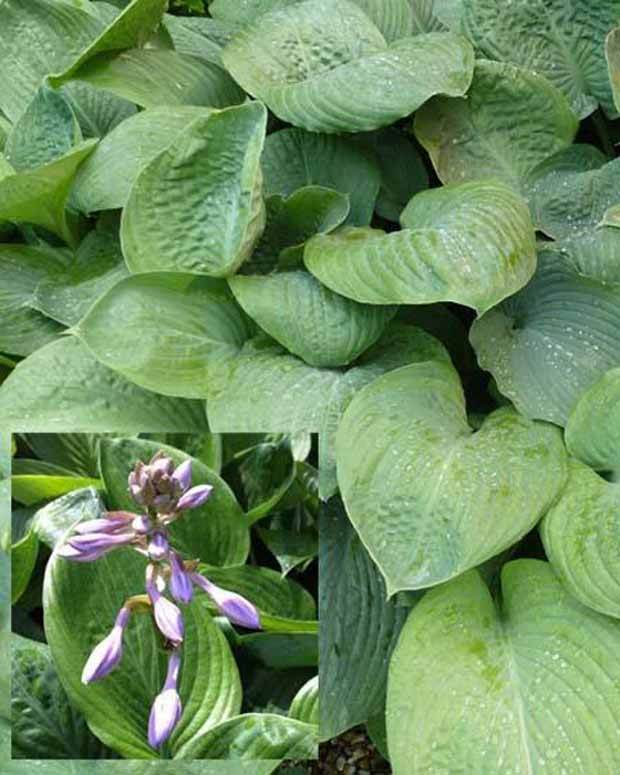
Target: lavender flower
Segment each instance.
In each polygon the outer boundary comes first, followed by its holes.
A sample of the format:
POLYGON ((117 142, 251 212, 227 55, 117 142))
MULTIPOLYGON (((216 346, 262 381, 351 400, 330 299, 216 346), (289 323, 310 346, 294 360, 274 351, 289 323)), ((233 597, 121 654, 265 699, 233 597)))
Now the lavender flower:
POLYGON ((185 570, 183 562, 181 558, 176 552, 172 551, 169 556, 170 572, 169 588, 172 595, 177 601, 187 604, 191 601, 193 594, 193 589, 191 580, 189 575, 185 570))
POLYGON ((260 615, 257 608, 248 600, 237 593, 218 587, 203 576, 197 573, 191 573, 190 577, 193 583, 207 593, 213 601, 221 613, 233 623, 248 629, 261 629, 260 615))
POLYGON ((188 490, 179 500, 176 506, 176 510, 180 511, 182 510, 195 508, 201 506, 208 498, 211 494, 213 487, 209 485, 198 485, 188 490))
POLYGON ((153 534, 147 548, 150 559, 154 561, 160 561, 167 557, 169 550, 169 544, 168 539, 165 533, 161 531, 155 531, 153 534))
POLYGON ((182 492, 184 492, 190 487, 192 471, 192 461, 189 459, 179 465, 173 473, 172 477, 178 484, 182 492))
POLYGON ((135 536, 132 531, 127 533, 114 534, 104 533, 88 533, 81 535, 74 536, 68 540, 70 544, 76 550, 85 552, 102 550, 104 551, 128 544, 134 540, 135 536))
POLYGON ((148 728, 148 738, 150 746, 157 749, 167 740, 182 715, 182 705, 177 689, 178 676, 180 664, 180 655, 176 648, 169 657, 167 676, 162 690, 153 703, 150 714, 148 728))
POLYGON ((108 512, 105 518, 94 519, 78 523, 75 527, 75 532, 80 534, 93 533, 114 533, 126 529, 135 515, 125 512, 108 512))
POLYGON ((84 667, 81 679, 84 685, 99 680, 108 675, 119 664, 122 654, 122 640, 131 612, 127 606, 123 606, 117 615, 114 627, 105 639, 100 642, 92 651, 84 667))
POLYGON ((82 551, 75 548, 67 543, 56 550, 56 554, 65 559, 77 562, 91 562, 101 558, 110 550, 101 549, 97 550, 82 551))
POLYGON ((179 608, 165 597, 162 594, 158 587, 157 581, 161 578, 156 575, 155 566, 151 563, 147 566, 146 577, 146 590, 152 604, 155 621, 160 632, 171 642, 176 646, 180 644, 183 640, 184 634, 184 625, 182 616, 179 608))

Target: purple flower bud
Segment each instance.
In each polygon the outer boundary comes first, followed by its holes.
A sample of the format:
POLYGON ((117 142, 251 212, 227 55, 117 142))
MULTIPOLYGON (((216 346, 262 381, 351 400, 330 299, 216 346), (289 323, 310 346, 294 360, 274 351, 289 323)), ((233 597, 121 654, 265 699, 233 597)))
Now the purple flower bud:
POLYGON ((261 629, 260 616, 258 610, 249 600, 234 592, 220 588, 198 573, 192 573, 190 577, 192 582, 208 594, 220 612, 233 623, 248 629, 261 629))
POLYGON ((213 490, 213 487, 209 485, 198 485, 188 490, 179 500, 176 507, 177 511, 199 507, 207 500, 213 490))
POLYGON ((162 476, 166 475, 168 476, 172 474, 174 469, 174 463, 170 458, 165 456, 159 451, 151 460, 148 467, 150 470, 149 472, 151 476, 156 479, 162 476))
POLYGON ((119 663, 122 655, 122 638, 131 613, 129 608, 124 606, 120 610, 116 618, 115 624, 111 632, 92 651, 84 667, 81 679, 83 684, 87 684, 101 679, 108 675, 119 663))
POLYGON ((91 562, 97 560, 106 554, 108 550, 100 550, 80 551, 67 543, 56 550, 56 554, 64 559, 79 562, 91 562))
POLYGON ((173 472, 172 477, 179 485, 181 492, 185 492, 189 487, 191 483, 192 465, 191 459, 188 459, 179 465, 173 472))
POLYGON ((165 534, 161 531, 156 531, 153 535, 147 547, 149 556, 154 561, 160 561, 166 557, 167 557, 169 550, 169 543, 165 534))
POLYGON ((179 645, 183 641, 184 633, 184 625, 181 612, 177 606, 162 595, 157 586, 154 565, 148 564, 146 574, 146 590, 153 607, 153 612, 156 624, 161 633, 170 641, 175 645, 179 645))
POLYGON ((71 537, 69 540, 70 545, 77 550, 86 552, 94 550, 107 550, 131 543, 135 538, 134 532, 128 533, 119 533, 115 534, 101 533, 88 533, 71 537))
POLYGON ((132 520, 131 527, 134 532, 140 535, 147 534, 152 528, 152 523, 148 516, 144 515, 138 515, 132 520))
POLYGON ((148 727, 148 736, 149 744, 154 748, 160 747, 168 738, 181 717, 182 711, 181 701, 177 689, 177 685, 180 661, 179 651, 175 650, 170 654, 167 675, 162 692, 156 698, 151 709, 148 727))
POLYGON ((185 570, 182 560, 176 552, 171 552, 169 559, 171 572, 169 584, 170 591, 173 597, 178 601, 187 604, 191 601, 193 593, 193 587, 189 575, 185 570))
POLYGON ((135 515, 127 513, 127 515, 122 517, 118 516, 112 517, 111 514, 126 514, 123 512, 110 512, 107 518, 102 518, 84 521, 75 526, 75 532, 80 534, 91 533, 112 533, 120 531, 127 527, 129 520, 135 515))
POLYGON ((170 511, 174 506, 176 498, 170 494, 167 493, 158 495, 153 498, 152 505, 156 508, 158 512, 165 512, 170 511))

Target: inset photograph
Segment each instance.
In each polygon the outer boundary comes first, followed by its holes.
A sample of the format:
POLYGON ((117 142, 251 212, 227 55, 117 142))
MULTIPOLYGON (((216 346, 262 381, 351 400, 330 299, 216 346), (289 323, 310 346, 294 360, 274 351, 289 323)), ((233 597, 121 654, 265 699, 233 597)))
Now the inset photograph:
POLYGON ((269 775, 282 762, 316 759, 318 720, 318 621, 317 617, 318 485, 316 439, 310 435, 141 434, 122 436, 117 434, 18 434, 12 438, 11 492, 12 602, 11 757, 16 760, 154 759, 249 760, 200 773, 247 773, 269 775))

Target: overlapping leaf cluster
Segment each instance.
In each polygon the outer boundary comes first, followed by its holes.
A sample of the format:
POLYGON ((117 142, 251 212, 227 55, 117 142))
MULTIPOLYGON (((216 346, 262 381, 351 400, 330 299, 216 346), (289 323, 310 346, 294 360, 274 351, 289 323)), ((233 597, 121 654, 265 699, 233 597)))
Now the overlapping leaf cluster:
MULTIPOLYGON (((318 627, 313 589, 317 574, 310 567, 317 551, 317 470, 310 464, 311 437, 264 437, 175 434, 146 434, 124 437, 107 434, 25 434, 19 437, 12 469, 12 573, 13 631, 3 653, 12 660, 11 740, 12 758, 31 760, 104 758, 250 760, 248 772, 273 773, 281 759, 315 758, 318 717, 318 627), (185 632, 179 693, 184 711, 170 740, 157 752, 147 744, 145 733, 153 689, 163 684, 168 656, 166 645, 149 616, 137 610, 125 632, 122 663, 103 681, 87 686, 80 680, 86 657, 109 631, 114 611, 143 584, 147 559, 126 547, 91 563, 69 563, 54 552, 80 524, 132 506, 127 487, 128 464, 161 449, 178 463, 191 459, 193 483, 213 486, 212 496, 192 513, 197 519, 180 519, 171 530, 175 542, 216 584, 242 595, 260 611, 261 632, 233 628, 206 597, 197 597, 183 609, 185 632)), ((203 771, 227 775, 246 765, 240 762, 203 771)), ((28 762, 15 766, 15 773, 27 772, 28 762)), ((6 682, 8 663, 1 672, 6 682)))
POLYGON ((168 16, 163 0, 133 0, 120 9, 86 0, 5 0, 0 4, 1 126, 5 140, 1 159, 0 342, 7 377, 0 391, 0 417, 24 430, 75 427, 96 430, 185 427, 240 432, 321 432, 320 495, 329 499, 323 567, 322 734, 326 738, 364 720, 400 775, 433 772, 615 772, 620 764, 616 707, 620 701, 620 570, 615 472, 620 468, 620 195, 614 146, 620 102, 620 0, 450 0, 212 0, 207 18, 168 16))

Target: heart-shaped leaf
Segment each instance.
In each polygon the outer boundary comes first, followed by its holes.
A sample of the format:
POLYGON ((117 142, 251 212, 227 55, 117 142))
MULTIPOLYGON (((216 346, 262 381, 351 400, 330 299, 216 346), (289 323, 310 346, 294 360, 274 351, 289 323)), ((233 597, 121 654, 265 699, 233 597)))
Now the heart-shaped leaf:
POLYGON ((528 193, 524 183, 530 170, 549 155, 564 148, 571 143, 577 130, 578 122, 565 96, 542 76, 510 64, 477 60, 473 80, 466 99, 433 98, 417 112, 415 118, 415 135, 429 153, 439 177, 444 183, 495 177, 523 194, 528 193))
POLYGON ((254 276, 236 276, 228 282, 238 302, 250 317, 264 330, 292 353, 299 356, 308 364, 320 367, 335 367, 345 365, 356 359, 379 339, 396 310, 390 307, 361 305, 326 288, 316 278, 304 271, 289 271, 264 277, 254 276))
POLYGON ((58 323, 39 311, 36 302, 36 291, 39 283, 46 278, 63 271, 70 260, 70 254, 63 250, 16 244, 1 244, 0 249, 0 348, 7 353, 26 355, 54 340, 63 329, 58 323))
POLYGON ((194 398, 205 397, 212 372, 220 360, 233 357, 250 335, 249 323, 223 280, 187 274, 167 272, 131 276, 114 285, 106 295, 97 302, 75 328, 75 332, 100 361, 142 387, 165 394, 194 398), (140 333, 140 346, 124 335, 128 328, 140 333), (111 339, 117 344, 110 349, 111 339))
POLYGON ((565 431, 565 438, 568 450, 572 455, 593 468, 603 471, 620 471, 620 369, 616 368, 607 372, 582 395, 569 416, 565 431))
POLYGON ((83 716, 73 708, 59 679, 47 645, 12 634, 11 639, 12 679, 11 714, 12 718, 12 757, 21 759, 72 758, 85 759, 103 757, 110 754, 90 731, 83 716))
POLYGON ((214 565, 237 565, 246 562, 249 546, 249 535, 242 510, 227 483, 198 460, 177 449, 151 441, 136 438, 116 439, 107 438, 100 442, 100 469, 108 497, 108 506, 113 509, 136 511, 137 505, 128 493, 127 476, 139 459, 146 463, 161 449, 178 465, 185 460, 192 459, 192 485, 209 484, 214 488, 212 494, 204 505, 191 511, 170 526, 170 535, 182 552, 214 565))
POLYGON ((145 167, 136 180, 123 213, 121 236, 124 255, 131 272, 181 271, 218 276, 232 274, 249 255, 264 225, 264 206, 261 196, 260 155, 265 135, 266 111, 260 103, 247 103, 194 121, 178 135, 175 142, 145 167), (191 212, 191 223, 187 221, 187 212, 191 212))
POLYGON ((558 495, 566 479, 566 457, 559 429, 530 421, 505 407, 490 414, 475 434, 468 423, 461 384, 457 372, 446 363, 426 362, 400 368, 380 377, 357 393, 344 413, 337 435, 336 448, 338 480, 347 512, 360 537, 386 579, 388 593, 431 586, 457 576, 514 544, 534 526, 558 495))
POLYGON ((320 640, 320 740, 327 740, 369 719, 384 709, 389 659, 408 612, 406 608, 397 606, 394 601, 387 601, 385 584, 375 565, 349 521, 339 500, 333 499, 322 512, 320 526, 320 604, 321 617, 320 640))
POLYGON ((131 188, 141 169, 173 142, 177 136, 195 119, 208 114, 208 109, 194 106, 167 106, 147 109, 127 118, 106 135, 78 171, 72 191, 72 200, 80 210, 86 213, 102 210, 121 208, 126 204, 131 188))
POLYGON ((241 715, 219 724, 194 741, 188 750, 188 757, 193 758, 234 759, 291 758, 300 759, 317 758, 317 750, 316 729, 314 725, 274 714, 261 713, 241 715))
POLYGON ((516 773, 573 772, 576 763, 581 772, 615 771, 620 765, 620 722, 613 710, 620 701, 620 623, 585 608, 563 589, 548 563, 523 558, 503 566, 501 603, 495 603, 480 576, 475 571, 427 593, 409 615, 391 662, 388 686, 387 717, 388 744, 394 775, 434 772, 457 766, 467 773, 516 773))
POLYGON ((236 81, 248 92, 265 103, 281 119, 311 131, 326 132, 366 131, 387 125, 411 113, 434 94, 463 95, 471 82, 474 52, 465 38, 447 33, 403 38, 388 45, 380 30, 358 6, 347 0, 305 0, 263 15, 236 35, 222 53, 223 62, 236 81), (422 70, 427 74, 423 80, 417 76, 422 70))
MULTIPOLYGON (((124 635, 123 657, 118 667, 101 682, 85 685, 80 680, 81 671, 91 650, 111 629, 115 616, 127 597, 143 592, 146 562, 135 551, 121 549, 92 563, 71 563, 55 554, 47 565, 44 588, 44 602, 46 634, 60 678, 72 702, 84 715, 92 731, 107 745, 128 758, 157 758, 158 754, 148 746, 146 733, 150 706, 164 683, 166 656, 150 615, 134 614, 124 635)), ((186 758, 192 745, 210 727, 238 713, 241 702, 241 689, 237 669, 226 639, 196 598, 190 605, 183 607, 185 631, 179 689, 183 707, 183 714, 169 743, 170 754, 176 758, 186 758)))
POLYGON ((553 568, 569 591, 584 604, 602 613, 620 618, 620 542, 618 538, 620 506, 620 485, 605 480, 585 465, 577 461, 571 461, 570 471, 567 483, 557 502, 549 511, 541 523, 540 531, 547 555, 553 568))
POLYGON ((39 349, 16 367, 0 388, 0 423, 21 431, 62 432, 70 428, 76 431, 126 432, 151 430, 198 431, 208 429, 203 402, 171 398, 142 389, 97 361, 77 338, 67 337, 39 349))
POLYGON ((492 373, 502 394, 510 399, 522 414, 564 425, 577 400, 605 372, 620 363, 620 234, 614 228, 605 228, 573 240, 543 248, 539 254, 537 274, 526 288, 474 322, 470 335, 480 366, 492 373))
POLYGON ((318 726, 319 722, 319 678, 316 676, 308 681, 299 691, 296 695, 291 704, 289 712, 289 717, 313 725, 318 726))
POLYGON ((512 62, 532 71, 538 72, 565 93, 578 117, 583 118, 591 113, 599 103, 611 116, 615 113, 607 71, 604 48, 605 36, 618 21, 618 0, 601 0, 593 14, 589 0, 571 0, 570 10, 562 0, 551 0, 547 3, 515 2, 498 4, 495 0, 462 0, 464 30, 476 48, 491 59, 512 62), (574 33, 577 25, 579 29, 579 46, 574 45, 574 33))
POLYGON ((577 144, 554 154, 532 170, 529 179, 529 201, 535 226, 554 239, 570 238, 594 228, 603 218, 608 209, 620 200, 620 185, 617 180, 620 170, 620 160, 611 161, 594 146, 577 144))
POLYGON ((344 228, 330 235, 317 235, 307 243, 304 255, 305 265, 320 281, 336 292, 360 302, 375 304, 411 303, 418 304, 440 301, 451 301, 473 307, 481 314, 521 288, 532 276, 536 264, 534 232, 526 202, 503 183, 486 180, 421 192, 413 197, 401 216, 402 230, 387 234, 377 229, 344 228))
POLYGON ((367 225, 371 219, 380 184, 380 173, 375 160, 347 138, 308 132, 299 128, 287 128, 267 135, 261 162, 264 176, 265 195, 290 196, 303 187, 316 185, 334 189, 349 196, 350 206, 348 222, 357 226, 367 225))

